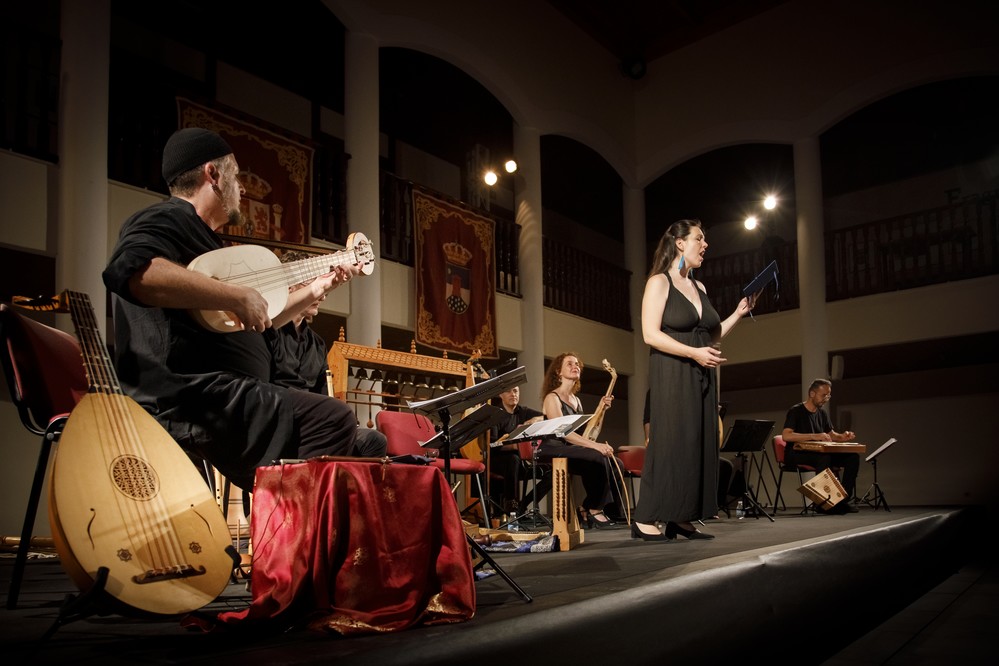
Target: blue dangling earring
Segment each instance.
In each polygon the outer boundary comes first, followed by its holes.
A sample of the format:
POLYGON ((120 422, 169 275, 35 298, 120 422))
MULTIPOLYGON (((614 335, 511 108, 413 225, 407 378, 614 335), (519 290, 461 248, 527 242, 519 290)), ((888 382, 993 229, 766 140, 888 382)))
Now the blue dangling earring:
POLYGON ((681 255, 680 261, 678 265, 678 271, 683 269, 685 265, 685 259, 683 255, 681 255))

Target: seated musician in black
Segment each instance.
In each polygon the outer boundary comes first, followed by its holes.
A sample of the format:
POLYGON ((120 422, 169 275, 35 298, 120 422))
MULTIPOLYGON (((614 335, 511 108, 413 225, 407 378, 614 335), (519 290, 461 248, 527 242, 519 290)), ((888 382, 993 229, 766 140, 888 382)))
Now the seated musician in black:
MULTIPOLYGON (((519 510, 518 495, 521 461, 517 444, 501 445, 490 449, 490 470, 503 478, 502 489, 503 511, 514 514, 519 510)), ((493 444, 522 425, 535 422, 544 418, 541 412, 524 406, 520 404, 520 387, 514 387, 497 395, 506 416, 505 421, 491 429, 489 441, 493 444)))
POLYGON ((199 127, 175 131, 163 149, 162 172, 172 197, 140 211, 125 222, 102 278, 113 296, 115 362, 122 389, 153 415, 182 447, 202 456, 237 486, 251 491, 256 467, 284 458, 308 458, 321 455, 344 455, 351 449, 357 429, 355 417, 345 403, 305 391, 294 391, 270 382, 270 353, 262 335, 263 330, 289 322, 293 315, 360 272, 360 266, 340 266, 289 296, 287 308, 271 321, 265 296, 254 288, 186 269, 191 260, 224 246, 216 231, 226 224, 239 223, 242 188, 238 180, 239 167, 228 143, 216 133, 199 127), (197 311, 223 311, 233 313, 233 332, 221 333, 208 329, 191 315, 197 311))
MULTIPOLYGON (((282 327, 266 329, 263 335, 271 352, 271 381, 280 386, 329 396, 327 346, 324 339, 309 326, 319 312, 320 303, 327 298, 324 294, 282 327)), ((347 455, 366 457, 384 457, 387 449, 387 440, 383 434, 374 429, 358 427, 353 444, 347 455)), ((281 262, 289 262, 307 258, 308 254, 299 252, 287 252, 282 255, 281 262)), ((308 282, 290 287, 291 292, 308 287, 308 282)))
MULTIPOLYGON (((563 457, 568 459, 568 472, 581 476, 586 494, 581 507, 576 508, 583 526, 602 529, 620 527, 617 523, 604 514, 604 508, 613 501, 611 486, 611 459, 614 455, 614 449, 609 444, 592 441, 574 432, 568 434, 562 439, 545 439, 539 448, 539 456, 543 458, 563 457)), ((580 389, 581 364, 574 353, 564 353, 557 356, 549 366, 545 377, 543 391, 543 412, 546 419, 584 413, 577 394, 580 389)), ((604 395, 603 399, 606 409, 610 407, 613 397, 604 395)))
MULTIPOLYGON (((791 407, 787 413, 782 433, 782 437, 786 443, 785 454, 785 464, 791 465, 802 464, 811 466, 820 472, 827 468, 836 467, 842 468, 842 481, 847 498, 853 498, 861 457, 856 453, 826 453, 815 451, 794 451, 794 443, 807 441, 846 442, 853 440, 856 435, 853 431, 839 432, 834 430, 828 415, 822 408, 827 404, 831 396, 831 381, 824 379, 815 379, 809 387, 807 399, 791 407)), ((848 499, 840 502, 830 509, 829 513, 845 513, 858 511, 848 499)))

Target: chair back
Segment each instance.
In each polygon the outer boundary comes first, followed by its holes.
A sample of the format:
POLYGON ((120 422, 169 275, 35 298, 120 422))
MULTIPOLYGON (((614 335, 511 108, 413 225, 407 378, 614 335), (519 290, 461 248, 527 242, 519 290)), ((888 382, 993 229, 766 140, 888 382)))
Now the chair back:
POLYGON ((616 452, 616 455, 620 462, 624 471, 628 474, 634 476, 641 476, 645 458, 646 450, 646 446, 620 446, 616 452))
POLYGON ((12 400, 17 408, 22 422, 31 432, 42 434, 48 424, 54 417, 71 412, 88 390, 89 385, 84 368, 80 343, 71 335, 23 316, 6 304, 0 304, 0 341, 3 347, 0 357, 12 400))
POLYGON ((773 446, 775 457, 777 464, 783 466, 785 462, 785 453, 786 443, 781 435, 776 435, 773 439, 773 446))
POLYGON ((380 410, 376 416, 376 428, 385 435, 387 442, 387 455, 391 456, 408 455, 426 455, 426 451, 419 444, 428 440, 437 434, 433 423, 425 416, 421 414, 389 410, 380 410))

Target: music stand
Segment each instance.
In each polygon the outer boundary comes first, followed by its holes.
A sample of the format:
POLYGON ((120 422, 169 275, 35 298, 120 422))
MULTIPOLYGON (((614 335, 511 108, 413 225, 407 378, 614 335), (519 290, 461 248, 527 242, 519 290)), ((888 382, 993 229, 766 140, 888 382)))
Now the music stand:
MULTIPOLYGON (((421 413, 440 424, 440 449, 444 455, 444 470, 445 478, 449 478, 452 447, 450 424, 452 416, 463 413, 469 408, 487 403, 494 396, 527 382, 525 366, 521 366, 504 374, 440 397, 421 401, 407 401, 409 407, 412 411, 421 413)), ((478 567, 488 562, 499 575, 527 602, 531 602, 533 598, 513 580, 466 531, 466 539, 470 546, 482 559, 478 567)))
POLYGON ((423 414, 440 425, 441 444, 438 448, 444 453, 444 470, 447 477, 450 473, 450 462, 452 450, 450 428, 450 419, 457 414, 462 414, 469 408, 486 403, 492 398, 504 392, 527 382, 526 367, 522 366, 508 372, 458 391, 436 398, 419 401, 407 401, 408 407, 413 411, 423 414))
POLYGON ((879 456, 897 441, 895 438, 890 438, 877 449, 866 457, 864 461, 871 462, 873 468, 874 478, 873 484, 862 497, 860 501, 871 506, 876 510, 881 503, 887 512, 890 512, 890 508, 887 502, 884 494, 878 482, 877 469, 877 460, 879 456), (868 495, 872 495, 872 499, 868 499, 868 495))
POLYGON ((593 415, 569 415, 520 426, 510 433, 504 442, 514 444, 530 440, 532 449, 532 496, 531 509, 507 521, 504 526, 519 522, 530 517, 532 525, 536 528, 539 523, 543 523, 553 528, 551 520, 540 512, 538 501, 538 485, 537 472, 540 444, 547 439, 564 439, 565 435, 576 430, 591 419, 593 415))
MULTIPOLYGON (((742 469, 746 470, 747 454, 763 451, 773 431, 775 425, 775 421, 759 420, 737 419, 728 433, 720 452, 737 453, 736 457, 740 459, 742 469)), ((751 486, 749 480, 743 470, 744 480, 744 490, 742 496, 747 512, 751 507, 757 520, 762 512, 771 522, 775 522, 773 517, 765 511, 758 501, 755 490, 751 486)), ((759 472, 762 478, 762 468, 759 472)))
MULTIPOLYGON (((452 455, 467 444, 480 436, 492 427, 501 425, 506 420, 506 412, 501 408, 488 404, 482 406, 465 416, 450 431, 450 454, 452 455)), ((420 447, 441 450, 445 445, 443 429, 433 437, 425 442, 420 443, 420 447)), ((479 497, 488 526, 489 511, 487 507, 488 497, 479 497)), ((487 495, 485 489, 479 484, 480 495, 487 495)))

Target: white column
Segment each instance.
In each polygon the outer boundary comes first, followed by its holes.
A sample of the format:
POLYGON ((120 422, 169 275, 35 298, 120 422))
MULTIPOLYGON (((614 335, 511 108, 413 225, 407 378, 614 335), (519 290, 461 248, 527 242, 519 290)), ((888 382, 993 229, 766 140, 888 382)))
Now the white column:
POLYGON ((802 395, 813 379, 828 376, 828 336, 825 279, 824 225, 819 138, 809 137, 795 142, 793 147, 797 225, 801 333, 802 337, 802 395))
POLYGON ((371 275, 353 279, 350 283, 350 313, 347 318, 347 340, 352 343, 374 346, 381 337, 381 279, 379 245, 379 84, 378 44, 371 35, 347 31, 345 42, 345 99, 344 118, 345 150, 349 155, 346 178, 347 188, 347 221, 350 232, 361 232, 369 238, 374 245, 375 269, 371 275))
MULTIPOLYGON (((106 319, 106 291, 101 275, 108 258, 108 128, 110 41, 110 0, 96 0, 85 3, 66 1, 61 2, 61 35, 62 43, 59 106, 59 146, 57 248, 55 281, 57 291, 67 289, 88 294, 92 303, 97 323, 103 330, 106 319)), ((60 326, 70 328, 69 321, 57 317, 60 326)))
POLYGON ((522 298, 522 337, 525 348, 518 358, 518 363, 526 367, 528 382, 520 388, 524 404, 540 408, 539 397, 542 386, 545 369, 544 360, 544 318, 543 295, 541 169, 540 148, 540 136, 537 129, 521 127, 515 123, 513 133, 515 158, 517 162, 515 197, 516 221, 521 226, 519 246, 519 279, 522 298))
POLYGON ((649 347, 644 341, 641 328, 641 305, 647 270, 645 216, 645 199, 644 190, 623 185, 624 246, 626 268, 632 273, 629 287, 632 328, 635 333, 633 347, 635 371, 629 382, 628 416, 629 432, 629 444, 640 445, 644 442, 643 418, 645 393, 648 387, 648 369, 649 347))

